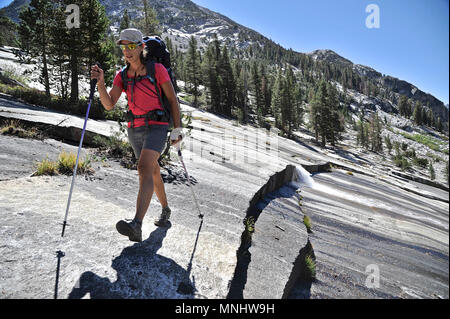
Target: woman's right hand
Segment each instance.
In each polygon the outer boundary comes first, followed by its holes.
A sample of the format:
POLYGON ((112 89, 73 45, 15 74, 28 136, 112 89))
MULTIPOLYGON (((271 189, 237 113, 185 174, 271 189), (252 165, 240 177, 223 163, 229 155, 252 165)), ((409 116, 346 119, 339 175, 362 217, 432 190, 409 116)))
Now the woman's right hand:
POLYGON ((93 65, 92 67, 91 65, 91 79, 96 79, 97 81, 97 85, 104 85, 104 73, 102 69, 97 65, 93 65))

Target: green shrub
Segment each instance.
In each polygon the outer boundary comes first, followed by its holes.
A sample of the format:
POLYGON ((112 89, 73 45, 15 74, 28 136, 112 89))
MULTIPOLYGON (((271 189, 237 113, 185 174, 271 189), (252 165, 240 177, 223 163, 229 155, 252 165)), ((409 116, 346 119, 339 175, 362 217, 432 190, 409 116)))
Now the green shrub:
POLYGON ((417 158, 417 157, 413 159, 413 164, 420 167, 425 168, 427 167, 428 163, 428 159, 424 158, 417 158))
MULTIPOLYGON (((67 175, 72 175, 76 162, 76 155, 73 153, 68 153, 64 151, 59 154, 57 166, 59 173, 67 175)), ((79 159, 77 170, 77 174, 91 174, 93 171, 91 167, 91 162, 88 156, 83 160, 79 159)))
POLYGON ((118 105, 116 105, 113 109, 108 111, 106 109, 104 112, 105 119, 108 120, 116 121, 121 122, 125 122, 126 120, 126 110, 118 105))
POLYGON ((314 280, 316 277, 316 263, 312 256, 311 255, 307 255, 305 258, 305 262, 306 268, 307 276, 310 280, 314 280))
POLYGON ((385 144, 388 150, 389 155, 390 154, 392 150, 393 145, 392 144, 390 137, 388 135, 384 137, 385 144))
POLYGON ((311 226, 311 220, 309 216, 305 215, 304 214, 303 221, 303 222, 306 227, 308 233, 312 233, 311 226))
POLYGON ((416 154, 415 149, 412 149, 408 150, 404 152, 404 156, 408 157, 409 158, 415 158, 416 156, 416 154))
POLYGON ((431 180, 435 180, 436 177, 434 168, 433 167, 432 163, 430 163, 429 166, 430 176, 431 180))
POLYGON ((398 141, 394 141, 393 144, 395 152, 395 153, 397 156, 401 154, 400 149, 400 143, 398 141))
POLYGON ((28 82, 28 78, 22 74, 19 73, 18 70, 11 65, 6 64, 2 64, 4 65, 1 65, 2 73, 5 77, 15 80, 23 84, 25 84, 28 82))
POLYGON ((406 151, 408 147, 408 144, 403 142, 402 141, 401 147, 402 151, 406 151))
POLYGON ((447 142, 439 141, 441 140, 432 137, 428 135, 417 134, 399 133, 404 137, 417 142, 426 146, 435 151, 443 152, 444 153, 447 151, 448 154, 448 150, 441 150, 441 146, 443 146, 447 144, 447 142))
POLYGON ((0 127, 0 134, 7 135, 17 136, 23 138, 36 138, 40 135, 39 134, 36 128, 31 128, 27 129, 23 127, 19 120, 8 120, 1 126, 0 127))
POLYGON ((449 184, 449 162, 447 161, 445 169, 445 175, 447 180, 447 184, 449 184))
POLYGON ((50 175, 54 175, 58 174, 57 165, 56 163, 48 160, 48 158, 47 158, 42 161, 43 162, 38 163, 37 170, 34 174, 35 176, 50 175))
MULTIPOLYGON (((105 118, 105 110, 100 101, 98 98, 94 97, 93 101, 92 101, 89 113, 89 118, 100 120, 104 120, 105 118)), ((74 105, 72 107, 75 114, 81 115, 85 116, 87 111, 88 105, 88 101, 85 97, 81 97, 78 102, 74 105)))
POLYGON ((407 159, 401 155, 395 155, 393 158, 393 160, 396 166, 402 169, 402 170, 406 170, 407 169, 411 166, 407 159))
POLYGON ((250 233, 250 234, 254 232, 255 230, 255 217, 253 216, 249 216, 244 219, 244 223, 246 232, 250 233))
POLYGON ((438 162, 444 161, 444 159, 442 157, 438 156, 433 153, 429 152, 428 153, 427 151, 426 156, 431 158, 435 161, 434 162, 440 163, 438 162))
POLYGON ((134 153, 131 144, 125 141, 120 138, 120 133, 115 133, 109 137, 99 136, 101 135, 96 135, 93 140, 95 145, 100 148, 100 150, 104 151, 110 156, 115 158, 132 157, 134 153))

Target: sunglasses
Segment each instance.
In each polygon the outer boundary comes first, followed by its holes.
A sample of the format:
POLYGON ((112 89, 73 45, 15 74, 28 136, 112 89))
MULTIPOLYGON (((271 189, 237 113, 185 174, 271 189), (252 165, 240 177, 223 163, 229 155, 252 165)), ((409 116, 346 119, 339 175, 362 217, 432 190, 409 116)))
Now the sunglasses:
POLYGON ((128 48, 130 50, 135 50, 137 46, 141 46, 143 44, 141 43, 132 43, 128 44, 121 44, 119 45, 121 49, 121 50, 125 50, 125 48, 128 48))

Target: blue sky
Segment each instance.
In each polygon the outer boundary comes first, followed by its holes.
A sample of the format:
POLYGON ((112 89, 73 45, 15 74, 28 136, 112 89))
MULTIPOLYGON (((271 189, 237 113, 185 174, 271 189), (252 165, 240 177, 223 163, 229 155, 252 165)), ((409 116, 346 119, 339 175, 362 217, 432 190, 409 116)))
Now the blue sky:
POLYGON ((253 29, 283 46, 299 52, 309 52, 319 49, 330 49, 355 63, 369 66, 384 74, 390 75, 412 83, 422 90, 433 95, 447 104, 449 99, 449 0, 322 0, 278 0, 272 1, 250 0, 192 0, 197 4, 227 16, 236 22, 253 29), (372 13, 365 13, 368 4, 378 4, 380 16, 380 28, 366 28, 366 18, 372 13))
MULTIPOLYGON (((422 90, 433 95, 447 104, 449 99, 449 0, 299 0, 192 0, 197 4, 220 13, 245 26, 251 28, 286 48, 290 48, 299 52, 310 52, 317 49, 330 49, 355 63, 366 65, 384 74, 390 75, 412 83, 422 90), (379 7, 380 19, 380 28, 366 28, 366 18, 371 14, 365 12, 368 4, 375 4, 379 7)), ((7 5, 11 0, 0 0, 0 7, 7 5)))
POLYGON ((11 0, 0 0, 0 8, 4 8, 3 7, 8 5, 8 4, 12 2, 11 0))

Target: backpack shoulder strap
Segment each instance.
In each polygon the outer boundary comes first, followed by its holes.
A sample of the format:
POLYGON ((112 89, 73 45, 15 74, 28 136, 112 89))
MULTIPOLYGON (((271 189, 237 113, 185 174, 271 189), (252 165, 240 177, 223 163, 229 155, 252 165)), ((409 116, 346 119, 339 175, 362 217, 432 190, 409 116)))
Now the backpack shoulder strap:
POLYGON ((147 60, 146 65, 147 76, 148 76, 151 83, 155 85, 156 85, 156 81, 155 70, 155 62, 150 60, 147 60))
POLYGON ((150 60, 148 60, 146 64, 147 75, 150 81, 155 87, 156 92, 158 96, 158 98, 161 104, 162 108, 168 111, 167 108, 163 102, 162 97, 161 99, 161 94, 158 87, 155 72, 155 62, 150 60))
POLYGON ((128 71, 128 66, 124 66, 121 71, 121 75, 123 86, 125 91, 127 91, 128 86, 128 82, 129 80, 127 75, 128 71))

